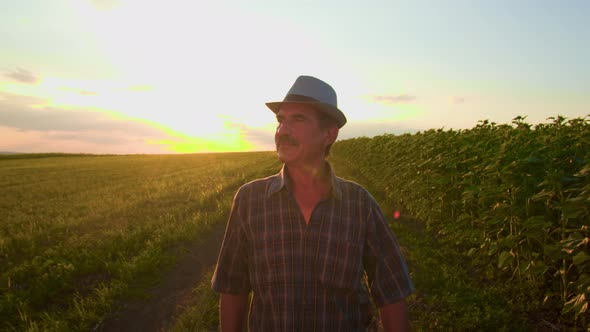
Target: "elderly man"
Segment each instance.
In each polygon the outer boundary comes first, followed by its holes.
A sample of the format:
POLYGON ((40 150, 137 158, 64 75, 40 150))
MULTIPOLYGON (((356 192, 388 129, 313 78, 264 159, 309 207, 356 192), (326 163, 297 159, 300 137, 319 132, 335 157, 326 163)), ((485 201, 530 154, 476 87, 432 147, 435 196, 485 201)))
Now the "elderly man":
POLYGON ((366 331, 372 322, 370 296, 379 309, 383 327, 387 331, 401 331, 409 329, 405 299, 413 290, 407 267, 394 234, 386 224, 383 214, 371 195, 358 184, 336 177, 326 158, 341 128, 346 122, 346 116, 338 109, 336 93, 330 85, 314 77, 299 76, 283 100, 266 104, 275 114, 278 122, 275 137, 278 158, 285 164, 277 175, 253 181, 241 187, 236 194, 212 282, 213 289, 220 293, 220 319, 222 331, 242 331, 248 307, 248 295, 252 293, 247 324, 249 331, 366 331))

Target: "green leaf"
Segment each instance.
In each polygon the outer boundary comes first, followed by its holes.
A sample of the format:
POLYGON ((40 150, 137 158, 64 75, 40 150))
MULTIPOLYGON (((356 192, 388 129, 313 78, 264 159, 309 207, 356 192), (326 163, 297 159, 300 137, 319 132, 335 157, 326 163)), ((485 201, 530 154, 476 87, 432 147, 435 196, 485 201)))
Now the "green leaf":
POLYGON ((543 245, 543 250, 545 257, 546 257, 552 260, 560 259, 562 256, 560 247, 554 244, 547 244, 543 245))
POLYGON ((574 183, 579 182, 581 179, 577 177, 573 177, 565 176, 561 179, 561 181, 563 185, 568 185, 574 183))
POLYGON ((505 238, 498 241, 498 246, 501 248, 513 248, 516 242, 516 239, 514 235, 511 234, 505 237, 505 238))
POLYGON ((567 219, 574 219, 576 218, 585 212, 584 207, 579 204, 572 204, 568 202, 566 202, 561 208, 563 217, 567 219))
POLYGON ((533 156, 532 156, 526 159, 526 161, 527 163, 532 164, 543 164, 543 160, 537 157, 533 156))
POLYGON ((495 255, 498 250, 498 248, 497 243, 491 243, 489 247, 488 253, 488 257, 489 256, 495 255))
POLYGON ((581 251, 572 258, 575 265, 579 267, 589 260, 590 260, 590 256, 583 251, 581 251))
POLYGON ((549 199, 554 196, 555 193, 551 191, 542 190, 542 191, 532 196, 531 199, 533 201, 540 201, 549 199))
POLYGON ((495 225, 500 224, 504 222, 504 219, 494 216, 490 218, 485 222, 490 225, 495 225))
POLYGON ((583 275, 582 273, 576 282, 576 286, 580 292, 590 292, 590 274, 584 273, 583 275))
POLYGON ((548 269, 544 262, 542 261, 531 261, 531 262, 527 268, 530 273, 536 276, 540 276, 544 274, 547 270, 548 269))
POLYGON ((511 263, 513 259, 512 253, 508 251, 504 251, 499 255, 498 262, 498 268, 502 268, 511 263))
POLYGON ((534 216, 525 220, 524 223, 528 230, 537 229, 543 229, 547 227, 551 226, 552 223, 550 221, 546 221, 544 216, 534 216))
POLYGON ((464 213, 461 213, 457 218, 457 222, 460 223, 464 223, 468 222, 474 218, 468 214, 464 213))

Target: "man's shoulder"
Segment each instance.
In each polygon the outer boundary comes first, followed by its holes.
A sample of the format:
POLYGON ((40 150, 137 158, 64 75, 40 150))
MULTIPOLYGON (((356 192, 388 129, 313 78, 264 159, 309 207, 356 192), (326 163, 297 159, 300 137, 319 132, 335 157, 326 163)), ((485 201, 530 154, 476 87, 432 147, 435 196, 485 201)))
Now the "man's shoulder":
POLYGON ((335 179, 336 184, 339 188, 342 194, 351 197, 357 197, 361 196, 369 199, 373 199, 373 198, 369 191, 364 187, 360 184, 354 181, 346 179, 336 176, 335 179))
POLYGON ((269 176, 255 179, 244 184, 238 189, 238 193, 257 193, 266 192, 271 184, 272 184, 279 180, 277 174, 269 176))
POLYGON ((344 189, 356 191, 368 192, 363 186, 358 183, 351 180, 350 180, 336 176, 335 179, 337 185, 344 189))

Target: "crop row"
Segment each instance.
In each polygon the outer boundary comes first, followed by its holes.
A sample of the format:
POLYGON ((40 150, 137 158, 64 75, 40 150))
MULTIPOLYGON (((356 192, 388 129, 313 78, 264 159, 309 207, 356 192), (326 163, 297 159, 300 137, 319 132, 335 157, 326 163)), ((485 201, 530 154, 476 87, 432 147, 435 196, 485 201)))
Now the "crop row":
POLYGON ((560 326, 587 326, 589 321, 588 298, 590 291, 590 239, 590 126, 586 118, 567 119, 562 117, 551 118, 552 122, 533 126, 525 122, 523 117, 516 117, 511 125, 503 125, 482 121, 475 127, 467 130, 432 130, 411 134, 356 138, 337 142, 332 150, 335 156, 349 160, 362 177, 383 190, 389 201, 404 206, 407 211, 424 222, 434 234, 470 257, 481 273, 494 281, 520 286, 523 292, 506 301, 527 301, 528 308, 556 314, 546 318, 560 326))

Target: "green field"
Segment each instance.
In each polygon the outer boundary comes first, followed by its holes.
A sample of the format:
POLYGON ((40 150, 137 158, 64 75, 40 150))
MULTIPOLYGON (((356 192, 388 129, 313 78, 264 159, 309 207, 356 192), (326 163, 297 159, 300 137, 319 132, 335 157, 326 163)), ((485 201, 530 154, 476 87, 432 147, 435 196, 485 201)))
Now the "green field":
POLYGON ((163 156, 54 156, 48 155, 0 159, 0 225, 0 330, 88 330, 95 325, 120 302, 139 293, 161 277, 162 271, 174 264, 183 244, 199 238, 214 224, 224 222, 235 190, 246 181, 275 171, 279 166, 272 153, 222 154, 163 156))
MULTIPOLYGON (((590 290, 589 226, 590 222, 590 127, 586 120, 557 118, 553 123, 533 127, 516 118, 512 125, 499 125, 483 122, 471 130, 453 131, 434 130, 410 135, 388 135, 339 141, 334 146, 331 161, 339 176, 357 181, 369 189, 377 199, 399 237, 417 290, 408 300, 414 330, 586 330, 588 326, 588 294, 590 290), (393 219, 393 211, 401 211, 400 219, 393 219)), ((0 156, 0 331, 77 331, 100 330, 132 300, 153 305, 152 291, 177 272, 179 262, 186 262, 188 247, 216 252, 220 243, 211 230, 224 226, 235 189, 249 180, 276 173, 281 167, 272 152, 152 156, 38 155, 0 156)), ((165 327, 175 331, 215 330, 217 325, 217 297, 208 287, 212 266, 205 266, 193 289, 165 327)))

